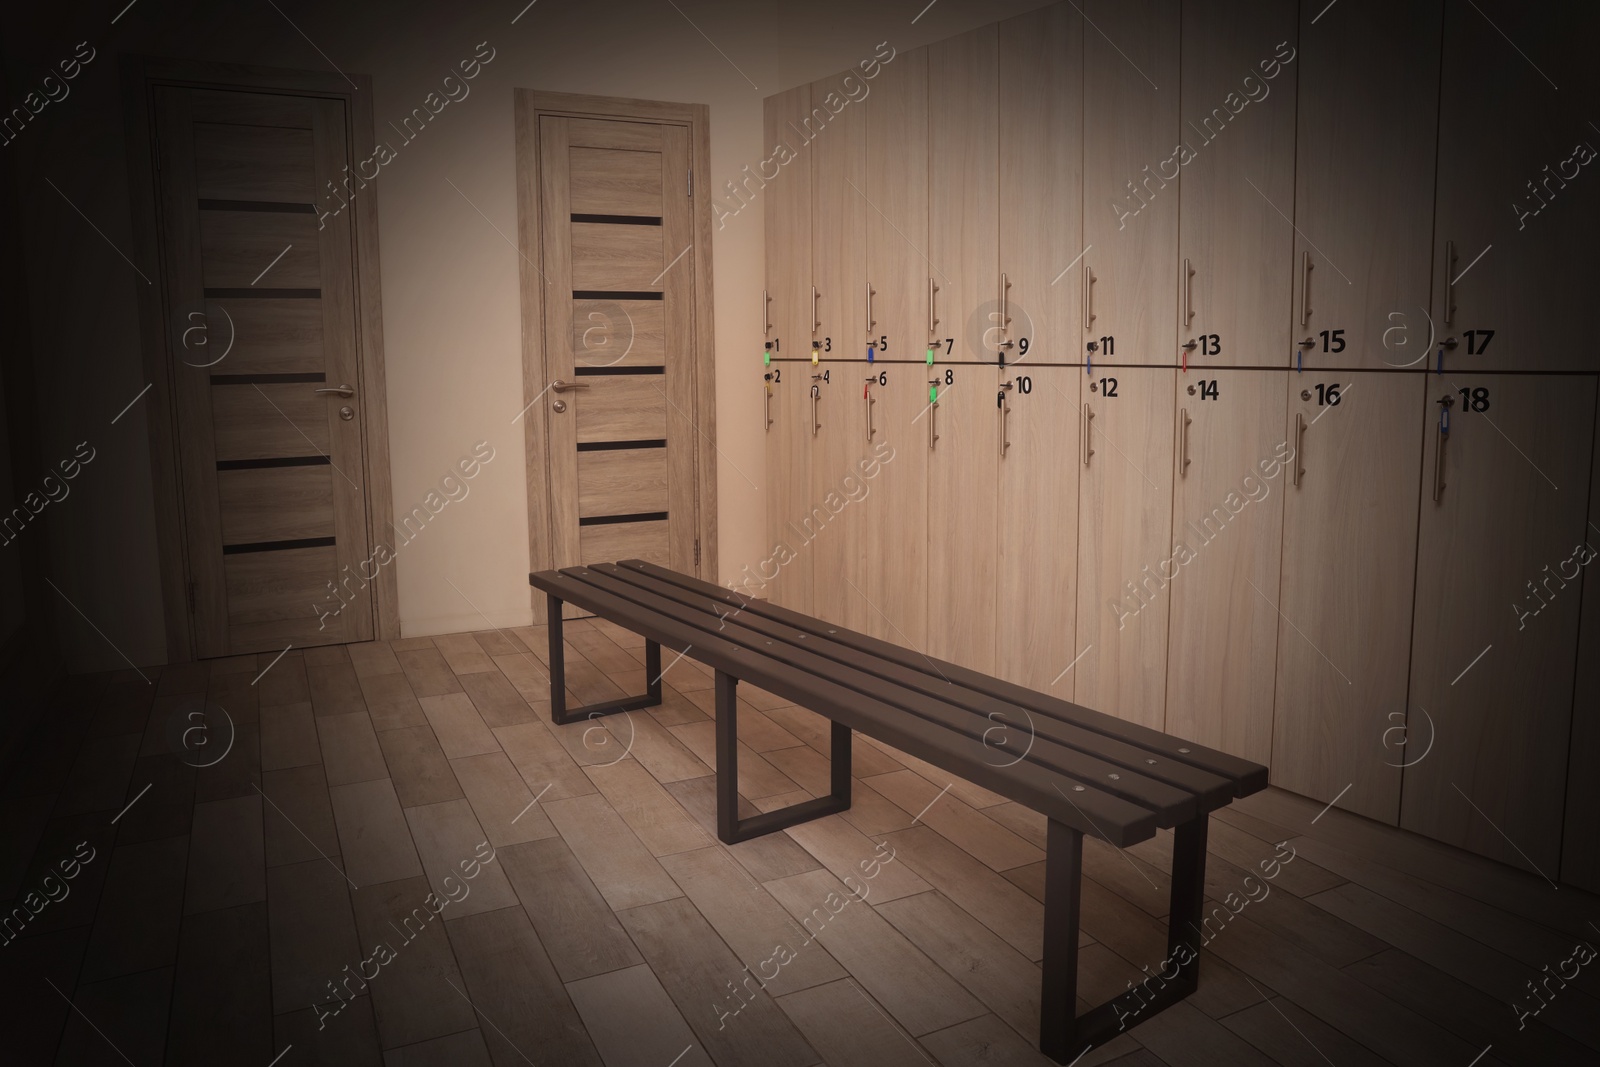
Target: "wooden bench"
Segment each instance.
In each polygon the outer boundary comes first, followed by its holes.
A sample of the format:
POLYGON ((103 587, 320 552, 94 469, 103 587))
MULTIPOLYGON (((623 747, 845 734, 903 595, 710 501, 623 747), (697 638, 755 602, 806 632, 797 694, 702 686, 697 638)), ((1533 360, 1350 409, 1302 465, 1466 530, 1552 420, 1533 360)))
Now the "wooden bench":
POLYGON ((715 677, 718 834, 731 844, 849 808, 851 791, 851 732, 859 731, 1048 817, 1040 1050, 1062 1064, 1118 1035, 1130 1017, 1139 1022, 1189 995, 1197 986, 1208 812, 1267 785, 1266 767, 945 662, 639 560, 530 574, 530 584, 547 594, 552 720, 565 723, 661 703, 662 647, 712 667, 715 677), (1174 829, 1168 947, 1159 990, 1142 987, 1076 1017, 1076 997, 1082 843, 1085 833, 1122 847, 1152 838, 1159 827, 1174 829), (745 819, 738 816, 736 684, 742 679, 831 719, 831 794, 745 819), (647 694, 573 709, 566 706, 562 603, 572 604, 645 637, 647 694))

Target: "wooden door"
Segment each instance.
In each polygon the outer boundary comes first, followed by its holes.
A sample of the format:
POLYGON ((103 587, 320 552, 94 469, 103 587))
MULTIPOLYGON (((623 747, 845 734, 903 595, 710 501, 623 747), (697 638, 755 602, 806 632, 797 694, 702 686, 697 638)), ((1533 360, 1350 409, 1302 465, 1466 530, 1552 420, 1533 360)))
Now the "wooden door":
POLYGON ((817 616, 857 630, 865 628, 870 611, 864 598, 864 522, 860 506, 859 463, 867 449, 863 377, 868 343, 865 230, 868 208, 863 195, 866 179, 865 113, 859 102, 851 102, 844 76, 822 79, 811 86, 812 122, 820 131, 812 145, 812 273, 817 292, 813 344, 820 343, 819 364, 811 375, 819 393, 819 428, 812 439, 810 509, 826 511, 826 527, 813 543, 813 610, 817 616))
POLYGON ((1284 431, 1286 371, 1200 370, 1193 367, 1177 376, 1173 535, 1175 572, 1169 633, 1167 729, 1175 734, 1265 764, 1271 759, 1280 571, 1284 501, 1291 477, 1284 463, 1293 446, 1284 431))
POLYGON ((1582 588, 1594 538, 1586 527, 1595 404, 1595 378, 1449 374, 1428 377, 1422 416, 1426 431, 1408 742, 1431 738, 1432 749, 1405 769, 1401 826, 1552 878, 1558 873, 1582 588), (1440 432, 1441 401, 1449 402, 1447 432, 1440 432))
POLYGON ((1179 68, 1180 6, 1177 0, 1094 0, 1083 5, 1086 17, 1097 30, 1084 36, 1084 257, 1068 278, 1077 282, 1088 312, 1081 324, 1080 354, 1094 342, 1093 362, 1170 365, 1177 361, 1175 326, 1177 303, 1179 192, 1182 174, 1175 181, 1163 178, 1156 170, 1183 138, 1179 122, 1179 68))
POLYGON ((928 520, 929 524, 929 645, 933 654, 985 672, 993 671, 995 658, 997 526, 996 369, 975 364, 996 361, 999 349, 990 345, 988 329, 999 310, 998 223, 998 32, 993 24, 928 46, 929 256, 936 286, 934 316, 947 344, 938 350, 934 366, 938 402, 928 417, 935 420, 938 438, 929 458, 928 520))
POLYGON ((812 553, 801 550, 796 525, 805 513, 810 496, 809 384, 798 361, 808 355, 811 330, 811 157, 800 142, 810 106, 810 87, 801 86, 765 100, 764 152, 768 158, 789 160, 761 192, 765 200, 766 287, 764 349, 773 360, 764 369, 767 556, 758 564, 756 580, 748 591, 795 610, 811 613, 812 553))
POLYGON ((999 509, 996 646, 996 675, 1066 700, 1073 699, 1075 663, 1081 650, 1076 638, 1078 508, 1081 437, 1076 428, 1083 374, 1075 368, 1024 363, 1004 371, 996 397, 1004 416, 999 435, 999 509))
POLYGON ((926 649, 928 540, 926 416, 928 372, 922 360, 926 350, 927 204, 927 51, 919 49, 899 54, 893 63, 883 67, 863 105, 872 163, 865 171, 867 283, 874 292, 871 306, 876 362, 861 375, 871 401, 870 452, 877 474, 866 482, 868 495, 862 502, 866 631, 890 642, 926 649))
POLYGON ((541 115, 539 121, 542 271, 547 280, 544 319, 547 422, 552 553, 556 567, 627 558, 642 558, 689 573, 698 573, 693 358, 695 274, 688 181, 690 142, 687 126, 541 115))
MULTIPOLYGON (((1567 781, 1567 793, 1560 881, 1600 893, 1600 851, 1592 846, 1600 836, 1600 778, 1590 771, 1600 759, 1600 575, 1586 574, 1582 582, 1583 600, 1567 781)), ((1591 564, 1600 549, 1600 433, 1596 433, 1589 496, 1589 516, 1584 538, 1591 564)))
POLYGON ((1298 352, 1305 368, 1370 368, 1419 366, 1432 355, 1430 325, 1440 320, 1429 298, 1439 96, 1441 0, 1400 4, 1379 0, 1342 0, 1337 9, 1324 12, 1327 0, 1302 0, 1298 67, 1299 109, 1294 206, 1278 205, 1295 218, 1292 352, 1298 352))
MULTIPOLYGON (((351 213, 317 209, 326 189, 343 180, 348 159, 346 105, 334 99, 160 87, 155 92, 160 216, 192 613, 196 655, 206 657, 369 639, 373 634, 371 582, 392 557, 374 552, 368 525, 360 373, 358 358, 351 213)), ((402 518, 397 540, 417 535, 402 518)))
POLYGON ((1190 366, 1281 366, 1291 341, 1283 311, 1291 302, 1295 166, 1296 22, 1295 0, 1246 0, 1232 4, 1184 4, 1181 103, 1184 144, 1194 155, 1186 164, 1180 148, 1174 161, 1158 165, 1158 178, 1180 171, 1179 305, 1176 329, 1190 366))
POLYGON ((1434 236, 1433 304, 1440 336, 1458 339, 1444 357, 1445 367, 1466 370, 1596 370, 1600 362, 1580 309, 1591 304, 1600 282, 1593 241, 1600 230, 1600 135, 1595 130, 1593 42, 1600 37, 1600 5, 1565 5, 1557 9, 1500 2, 1481 5, 1453 3, 1446 5, 1440 102, 1438 195, 1434 236))
POLYGON ((1081 363, 1081 253, 1082 249, 1083 28, 1081 12, 1069 3, 1060 3, 999 23, 999 263, 1007 286, 1000 337, 1014 346, 1005 350, 1007 363, 1081 363))
POLYGON ((1171 579, 1163 574, 1163 564, 1174 556, 1172 534, 1173 371, 1162 368, 1106 367, 1087 375, 1075 424, 1088 446, 1080 476, 1078 565, 1077 637, 1081 658, 1073 670, 1075 702, 1157 729, 1165 728, 1166 658, 1171 579))
POLYGON ((1401 736, 1385 732, 1405 723, 1422 438, 1416 415, 1426 376, 1394 372, 1310 372, 1289 375, 1285 433, 1298 460, 1290 460, 1285 505, 1272 762, 1272 784, 1392 824, 1399 818, 1400 765, 1408 757, 1385 745, 1401 736))

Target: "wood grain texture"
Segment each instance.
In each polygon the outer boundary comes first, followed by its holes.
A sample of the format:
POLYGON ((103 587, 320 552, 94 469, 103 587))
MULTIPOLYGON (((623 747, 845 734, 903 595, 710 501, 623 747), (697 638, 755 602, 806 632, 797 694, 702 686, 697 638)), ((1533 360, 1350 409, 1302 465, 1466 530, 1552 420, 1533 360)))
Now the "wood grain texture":
POLYGON ((218 506, 223 544, 237 544, 334 536, 332 468, 315 466, 230 470, 218 472, 218 506))
POLYGON ((288 203, 311 205, 319 199, 314 157, 314 138, 311 130, 236 124, 211 123, 196 121, 193 129, 197 192, 202 199, 288 203))
POLYGON ((1407 672, 1422 440, 1418 419, 1425 383, 1420 376, 1342 372, 1290 377, 1286 436, 1298 454, 1288 462, 1283 547, 1272 767, 1272 782, 1328 804, 1347 788, 1338 805, 1390 824, 1399 818, 1400 759, 1384 750, 1384 730, 1405 721, 1407 672), (1337 383, 1343 388, 1338 406, 1317 406, 1318 388, 1337 383), (1295 416, 1307 423, 1302 442, 1295 446, 1295 416), (1292 485, 1295 462, 1305 470, 1299 486, 1292 485))
POLYGON ((570 145, 569 152, 572 186, 571 210, 576 214, 596 214, 658 217, 662 215, 662 156, 658 153, 570 145))

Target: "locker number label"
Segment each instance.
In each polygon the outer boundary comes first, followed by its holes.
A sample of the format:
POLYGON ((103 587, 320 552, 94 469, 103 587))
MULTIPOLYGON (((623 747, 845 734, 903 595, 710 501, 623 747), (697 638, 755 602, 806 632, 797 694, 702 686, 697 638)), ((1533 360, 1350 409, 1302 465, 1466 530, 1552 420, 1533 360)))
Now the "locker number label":
POLYGON ((1475 388, 1461 388, 1459 392, 1463 399, 1462 411, 1485 412, 1490 406, 1489 390, 1485 387, 1477 387, 1475 388))
POLYGON ((1188 392, 1192 395, 1198 395, 1200 399, 1216 400, 1219 396, 1219 383, 1215 380, 1199 379, 1195 384, 1188 387, 1188 392))
POLYGON ((1320 335, 1322 343, 1322 353, 1337 353, 1342 352, 1346 349, 1345 329, 1321 330, 1320 335))
POLYGON ((1341 387, 1339 383, 1318 383, 1314 386, 1317 396, 1317 402, 1319 406, 1337 406, 1341 399, 1341 387))
POLYGON ((1118 398, 1118 379, 1114 377, 1105 377, 1089 384, 1091 392, 1099 392, 1104 398, 1118 398))
POLYGON ((1473 355, 1483 354, 1486 350, 1495 333, 1494 330, 1485 329, 1481 330, 1466 330, 1463 335, 1466 342, 1468 354, 1473 355))
POLYGON ((1203 334, 1198 337, 1202 355, 1217 355, 1221 354, 1220 337, 1216 334, 1203 334))

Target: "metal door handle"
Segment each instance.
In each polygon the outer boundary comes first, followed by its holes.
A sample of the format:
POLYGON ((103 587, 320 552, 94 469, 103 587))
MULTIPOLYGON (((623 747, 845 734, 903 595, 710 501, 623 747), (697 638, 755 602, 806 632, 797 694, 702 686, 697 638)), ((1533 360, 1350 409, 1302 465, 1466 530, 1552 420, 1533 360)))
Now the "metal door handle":
POLYGON ((870 395, 871 384, 878 380, 874 376, 866 379, 867 385, 864 391, 864 398, 866 405, 866 440, 870 444, 875 431, 873 424, 873 407, 876 402, 870 395))
POLYGON ((1305 418, 1303 412, 1296 412, 1296 444, 1295 449, 1293 485, 1298 488, 1301 484, 1305 469, 1302 462, 1303 458, 1303 441, 1306 428, 1305 418))
POLYGON ((1188 428, 1192 422, 1185 409, 1180 408, 1179 437, 1180 477, 1186 477, 1186 470, 1190 463, 1188 452, 1188 428))
POLYGON ((1190 260, 1185 257, 1183 266, 1184 273, 1182 282, 1184 317, 1184 326, 1191 325, 1194 316, 1192 305, 1192 287, 1191 280, 1195 273, 1190 260))
POLYGON ((811 288, 812 298, 813 334, 815 334, 820 328, 821 324, 817 311, 818 305, 818 292, 817 288, 814 284, 811 288))
POLYGON ((820 397, 820 386, 815 384, 812 386, 811 397, 813 424, 813 434, 815 437, 820 429, 820 425, 818 408, 820 397))
POLYGON ((1005 395, 1001 392, 999 405, 1000 417, 1000 431, 999 454, 1003 459, 1009 446, 1008 433, 1009 406, 1005 402, 1005 395))
POLYGON ((763 289, 763 300, 762 317, 764 325, 764 336, 770 336, 770 332, 772 325, 770 321, 770 307, 771 299, 769 291, 763 289))
POLYGON ((1446 286, 1444 316, 1444 325, 1449 326, 1453 323, 1453 317, 1456 309, 1454 296, 1455 282, 1455 274, 1454 269, 1457 259, 1453 240, 1447 240, 1445 253, 1446 279, 1446 286))
POLYGON ((867 332, 870 342, 876 323, 873 315, 872 302, 873 294, 875 293, 869 280, 866 284, 866 310, 867 332))
POLYGON ((764 396, 764 407, 765 425, 769 430, 774 421, 771 408, 772 390, 770 384, 763 382, 764 396))
POLYGON ((1308 325, 1311 312, 1310 301, 1310 277, 1313 267, 1309 251, 1303 252, 1301 290, 1301 301, 1302 305, 1300 321, 1300 325, 1304 327, 1308 325))
MULTIPOLYGON (((1006 272, 1002 272, 1000 276, 1000 291, 1001 313, 1000 328, 1003 333, 1008 330, 1009 322, 1009 307, 1008 296, 1009 284, 1006 272)), ((1008 342, 1002 347, 1010 347, 1008 342)))
POLYGON ((936 316, 935 295, 938 290, 934 279, 930 276, 928 280, 928 333, 931 338, 936 331, 939 320, 936 316))
POLYGON ((939 438, 936 428, 936 419, 938 407, 937 396, 938 379, 929 381, 930 388, 929 417, 929 434, 928 447, 930 451, 934 450, 936 442, 939 438))
POLYGON ((1086 468, 1090 465, 1090 458, 1094 453, 1091 444, 1091 421, 1094 415, 1088 402, 1083 403, 1081 422, 1082 426, 1082 435, 1083 461, 1086 468))
POLYGON ((1094 319, 1092 308, 1092 293, 1093 275, 1089 265, 1085 262, 1084 267, 1082 300, 1083 310, 1083 324, 1086 331, 1092 330, 1092 323, 1094 319))
POLYGON ((578 389, 586 389, 591 387, 589 383, 567 382, 557 379, 552 382, 550 387, 553 392, 562 393, 578 389))
POLYGON ((1454 399, 1446 393, 1438 402, 1441 407, 1440 415, 1436 428, 1436 448, 1433 495, 1433 500, 1436 504, 1441 502, 1444 488, 1445 452, 1450 432, 1449 419, 1449 412, 1454 399))
POLYGON ((322 395, 331 394, 346 398, 353 396, 355 391, 353 387, 347 384, 342 384, 335 387, 320 387, 313 390, 315 395, 322 395))

